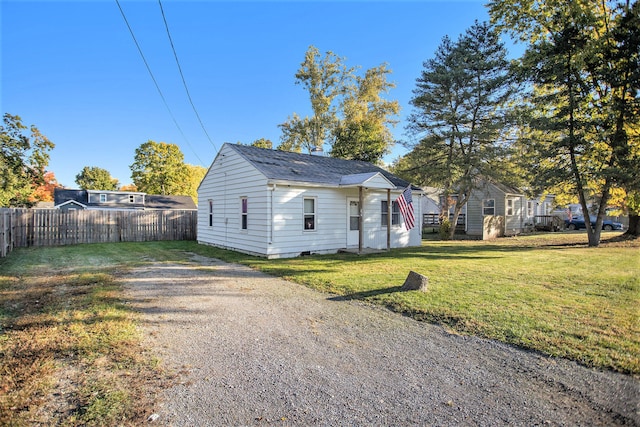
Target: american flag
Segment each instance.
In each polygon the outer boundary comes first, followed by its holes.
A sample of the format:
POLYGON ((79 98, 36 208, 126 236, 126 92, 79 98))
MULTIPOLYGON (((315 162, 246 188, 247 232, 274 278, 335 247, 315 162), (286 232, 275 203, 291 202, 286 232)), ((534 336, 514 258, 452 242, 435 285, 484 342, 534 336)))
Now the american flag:
POLYGON ((409 185, 401 194, 397 199, 400 210, 405 222, 405 226, 407 230, 411 230, 415 225, 415 218, 413 205, 411 191, 411 186, 409 185))

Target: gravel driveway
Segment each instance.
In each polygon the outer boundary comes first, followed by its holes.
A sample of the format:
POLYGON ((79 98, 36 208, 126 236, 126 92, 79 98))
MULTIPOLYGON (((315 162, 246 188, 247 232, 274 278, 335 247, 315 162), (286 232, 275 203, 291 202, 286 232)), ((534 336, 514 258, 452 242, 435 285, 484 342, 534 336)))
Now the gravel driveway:
POLYGON ((190 263, 170 265, 159 263, 129 272, 124 278, 131 303, 142 311, 146 343, 170 371, 179 373, 174 385, 160 392, 154 424, 181 426, 258 425, 478 425, 640 425, 640 381, 629 376, 585 368, 565 360, 550 358, 489 340, 451 334, 439 326, 418 322, 381 308, 354 301, 345 301, 241 266, 193 255, 190 263))

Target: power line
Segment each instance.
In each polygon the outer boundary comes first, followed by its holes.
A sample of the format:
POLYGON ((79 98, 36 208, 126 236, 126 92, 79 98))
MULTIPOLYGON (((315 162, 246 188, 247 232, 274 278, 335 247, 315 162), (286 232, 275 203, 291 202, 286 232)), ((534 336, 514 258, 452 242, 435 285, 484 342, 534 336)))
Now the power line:
POLYGON ((141 57, 156 88, 174 123, 184 139, 187 143, 200 163, 204 166, 204 162, 200 158, 194 149, 181 128, 178 123, 167 102, 154 76, 148 63, 136 38, 132 29, 120 4, 119 0, 115 0, 118 7, 136 46, 141 57))
POLYGON ((196 116, 207 138, 216 151, 218 150, 216 146, 213 142, 208 133, 194 104, 187 86, 185 78, 182 71, 170 32, 164 11, 161 1, 162 0, 158 0, 159 5, 163 19, 166 30, 174 56, 184 87, 186 93, 189 101, 196 116))

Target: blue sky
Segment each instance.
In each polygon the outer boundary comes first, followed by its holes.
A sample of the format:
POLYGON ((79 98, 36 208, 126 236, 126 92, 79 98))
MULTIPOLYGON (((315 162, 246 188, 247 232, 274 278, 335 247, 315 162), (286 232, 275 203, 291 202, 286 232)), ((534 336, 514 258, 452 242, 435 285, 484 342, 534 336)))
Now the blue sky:
MULTIPOLYGON (((161 1, 191 98, 212 141, 207 138, 189 102, 170 46, 158 0, 119 1, 172 113, 183 133, 179 131, 152 81, 115 1, 24 1, 0 0, 1 30, 1 62, 0 111, 21 116, 26 124, 34 124, 55 144, 49 166, 61 184, 73 188, 75 177, 85 165, 105 168, 123 184, 131 183, 129 166, 133 163, 135 149, 148 140, 179 144, 187 163, 208 167, 224 142, 249 142, 266 137, 278 145, 281 137, 278 125, 295 112, 304 117, 311 112, 307 93, 295 81, 295 74, 310 44, 322 52, 331 51, 346 59, 347 66, 360 66, 362 71, 386 62, 393 72, 389 79, 397 85, 387 97, 399 101, 402 109, 394 134, 397 139, 405 139, 406 118, 411 111, 410 100, 424 61, 432 57, 445 34, 455 39, 477 20, 489 19, 482 1, 205 1, 161 1)), ((399 144, 385 160, 389 161, 406 151, 399 144)))

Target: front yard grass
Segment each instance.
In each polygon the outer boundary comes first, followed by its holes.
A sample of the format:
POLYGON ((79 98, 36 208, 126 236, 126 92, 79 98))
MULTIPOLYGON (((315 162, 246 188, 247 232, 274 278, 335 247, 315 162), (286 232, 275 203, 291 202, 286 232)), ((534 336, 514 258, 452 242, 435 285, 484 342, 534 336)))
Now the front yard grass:
POLYGON ((280 276, 319 290, 339 295, 346 299, 356 299, 386 306, 420 320, 441 324, 454 333, 470 334, 497 340, 556 356, 572 359, 587 366, 611 369, 636 376, 640 376, 640 242, 606 243, 607 239, 620 233, 603 233, 604 244, 597 248, 587 248, 585 233, 556 233, 499 239, 491 242, 475 241, 425 241, 420 248, 400 249, 373 255, 340 254, 268 261, 204 247, 198 249, 203 253, 246 264, 270 274, 280 276), (411 269, 429 278, 429 290, 425 293, 416 291, 402 292, 400 288, 411 269))
MULTIPOLYGON (((403 249, 363 256, 343 254, 276 260, 267 260, 189 242, 157 242, 83 245, 65 247, 18 249, 0 262, 0 425, 140 425, 152 410, 154 389, 170 378, 144 349, 137 323, 140 316, 127 306, 118 277, 129 268, 154 261, 187 262, 190 252, 240 263, 338 296, 379 304, 421 320, 441 324, 453 333, 478 335, 579 362, 583 364, 640 376, 640 242, 605 243, 598 248, 586 248, 584 233, 565 233, 500 239, 492 242, 466 241, 425 241, 422 247, 403 249), (430 277, 427 293, 399 291, 410 269, 430 277)), ((605 239, 618 234, 605 232, 605 239)))
POLYGON ((125 245, 98 245, 21 249, 0 262, 0 425, 22 426, 42 425, 81 426, 141 425, 149 415, 153 402, 148 388, 152 384, 160 384, 166 377, 157 367, 153 356, 144 351, 136 322, 137 316, 123 301, 122 290, 113 272, 140 262, 149 249, 140 245, 129 246, 125 245))

